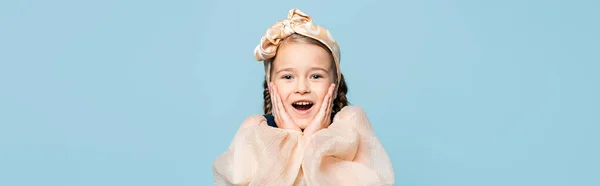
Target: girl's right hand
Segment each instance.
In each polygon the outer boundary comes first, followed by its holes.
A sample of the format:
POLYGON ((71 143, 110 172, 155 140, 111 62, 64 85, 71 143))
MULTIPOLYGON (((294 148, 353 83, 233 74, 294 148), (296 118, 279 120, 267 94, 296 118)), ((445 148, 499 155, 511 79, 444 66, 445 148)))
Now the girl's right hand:
POLYGON ((278 93, 276 85, 270 81, 269 86, 269 91, 271 95, 272 109, 276 124, 279 128, 297 131, 302 132, 300 128, 294 123, 287 113, 278 93))

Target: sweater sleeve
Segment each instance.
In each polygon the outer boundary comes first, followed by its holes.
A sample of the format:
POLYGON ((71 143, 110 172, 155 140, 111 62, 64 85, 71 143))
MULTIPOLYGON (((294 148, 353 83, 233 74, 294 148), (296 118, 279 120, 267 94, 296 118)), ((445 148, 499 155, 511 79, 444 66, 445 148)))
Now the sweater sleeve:
POLYGON ((302 132, 276 128, 268 126, 265 119, 262 115, 253 115, 246 119, 236 134, 227 152, 218 156, 213 165, 214 181, 215 185, 292 185, 299 174, 303 153, 303 147, 302 132))
POLYGON ((302 164, 305 178, 308 185, 394 185, 394 174, 391 162, 389 156, 376 136, 365 113, 360 107, 354 106, 345 106, 336 116, 333 122, 328 128, 320 130, 312 136, 308 136, 305 152, 302 164))

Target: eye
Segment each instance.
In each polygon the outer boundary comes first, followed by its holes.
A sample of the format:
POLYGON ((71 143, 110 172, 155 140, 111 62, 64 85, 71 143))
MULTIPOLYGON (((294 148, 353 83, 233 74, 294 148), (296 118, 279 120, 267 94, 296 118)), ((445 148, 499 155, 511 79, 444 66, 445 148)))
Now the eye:
POLYGON ((281 77, 284 79, 292 79, 292 76, 290 75, 285 75, 281 77))
POLYGON ((314 79, 319 79, 323 77, 323 76, 319 74, 315 74, 310 77, 314 79))

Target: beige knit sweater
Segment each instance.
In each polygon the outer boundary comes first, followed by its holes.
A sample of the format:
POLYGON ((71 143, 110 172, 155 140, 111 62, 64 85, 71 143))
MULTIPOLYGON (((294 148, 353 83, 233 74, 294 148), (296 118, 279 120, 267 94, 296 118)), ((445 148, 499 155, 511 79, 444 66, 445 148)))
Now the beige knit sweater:
POLYGON ((236 134, 228 150, 215 160, 213 167, 215 185, 246 185, 269 186, 306 185, 313 186, 340 185, 344 186, 359 185, 394 185, 394 174, 389 156, 377 138, 364 111, 358 106, 346 106, 335 116, 333 122, 328 128, 320 130, 310 137, 306 137, 300 132, 276 128, 268 126, 265 118, 261 115, 254 115, 246 119, 236 134))

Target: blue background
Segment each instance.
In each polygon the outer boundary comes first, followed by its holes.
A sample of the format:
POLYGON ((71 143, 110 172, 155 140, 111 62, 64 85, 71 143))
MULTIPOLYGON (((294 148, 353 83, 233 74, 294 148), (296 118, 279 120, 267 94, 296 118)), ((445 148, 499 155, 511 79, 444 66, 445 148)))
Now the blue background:
POLYGON ((80 1, 2 0, 0 4, 0 186, 36 185, 83 185, 87 186, 124 185, 211 185, 213 180, 211 165, 214 159, 226 150, 240 124, 248 115, 261 113, 263 68, 253 57, 253 50, 265 30, 276 21, 285 17, 289 9, 297 7, 314 18, 314 22, 329 28, 342 47, 342 69, 349 85, 351 102, 364 108, 393 162, 397 185, 425 186, 600 185, 600 162, 599 35, 600 31, 598 1, 522 1, 518 0, 486 1, 467 0, 381 1, 253 1, 180 0, 174 1, 110 0, 80 1))

